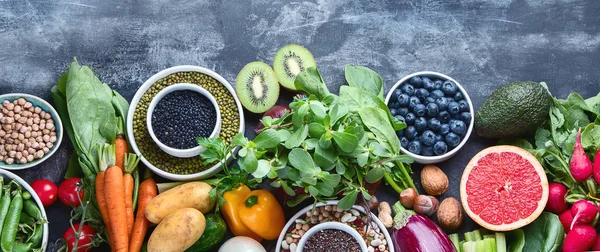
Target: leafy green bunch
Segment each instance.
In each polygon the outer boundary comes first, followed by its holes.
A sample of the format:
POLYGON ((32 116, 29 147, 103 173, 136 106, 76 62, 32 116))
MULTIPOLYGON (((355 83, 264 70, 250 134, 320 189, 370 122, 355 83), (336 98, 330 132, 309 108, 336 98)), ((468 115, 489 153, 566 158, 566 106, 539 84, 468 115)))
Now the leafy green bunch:
POLYGON ((374 183, 384 178, 398 193, 407 188, 414 188, 409 164, 413 161, 411 157, 400 153, 400 143, 395 131, 407 127, 404 123, 393 118, 383 100, 383 86, 381 77, 375 72, 367 68, 358 66, 346 66, 345 74, 348 85, 341 86, 339 95, 330 93, 317 68, 309 68, 297 76, 295 82, 297 89, 306 92, 307 98, 295 98, 290 105, 291 111, 280 118, 264 117, 261 122, 266 126, 252 141, 240 134, 234 137, 230 147, 212 143, 205 139, 198 139, 199 144, 208 149, 200 155, 206 160, 218 160, 226 157, 222 154, 239 147, 237 155, 239 168, 252 175, 257 182, 269 178, 272 187, 282 187, 287 194, 294 197, 287 205, 293 206, 309 198, 313 198, 317 202, 335 198, 341 192, 344 196, 337 205, 347 210, 354 204, 359 194, 368 201, 371 197, 365 188, 365 182, 374 183), (293 188, 301 188, 301 194, 293 188))

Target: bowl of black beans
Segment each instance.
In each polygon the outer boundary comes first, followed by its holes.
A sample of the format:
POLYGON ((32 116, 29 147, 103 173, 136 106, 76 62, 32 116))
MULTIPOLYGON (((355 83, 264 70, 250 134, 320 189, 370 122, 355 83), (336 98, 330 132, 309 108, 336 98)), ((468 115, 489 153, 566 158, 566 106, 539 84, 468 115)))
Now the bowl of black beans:
POLYGON ((417 163, 428 164, 442 162, 452 157, 467 141, 472 131, 474 122, 473 117, 474 112, 472 103, 467 93, 459 83, 450 77, 440 73, 428 71, 424 71, 411 74, 398 81, 391 89, 387 95, 385 102, 390 110, 391 115, 397 119, 406 123, 407 127, 396 132, 401 144, 401 150, 412 157, 417 163))
POLYGON ((198 85, 186 83, 178 83, 165 88, 155 96, 148 107, 146 119, 149 134, 158 147, 170 155, 182 158, 187 158, 197 156, 206 149, 198 145, 196 138, 215 138, 219 136, 221 128, 221 118, 217 102, 213 96, 206 90, 198 85))

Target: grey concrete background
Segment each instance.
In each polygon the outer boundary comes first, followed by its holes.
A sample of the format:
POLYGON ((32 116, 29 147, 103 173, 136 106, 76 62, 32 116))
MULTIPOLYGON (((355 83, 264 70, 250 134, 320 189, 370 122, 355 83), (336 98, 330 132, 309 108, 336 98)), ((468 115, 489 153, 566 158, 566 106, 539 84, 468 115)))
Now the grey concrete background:
MULTIPOLYGON (((276 50, 287 43, 296 43, 306 46, 314 55, 321 72, 331 90, 336 92, 343 81, 343 68, 345 64, 365 65, 381 73, 387 91, 398 80, 409 73, 426 70, 442 72, 458 80, 467 89, 476 109, 495 88, 510 81, 525 80, 546 81, 554 95, 565 98, 569 92, 578 92, 587 97, 600 93, 600 32, 600 2, 591 0, 454 0, 440 1, 428 0, 406 1, 268 1, 264 0, 238 1, 176 1, 160 0, 150 1, 50 0, 0 0, 0 93, 21 92, 37 95, 51 102, 49 90, 76 55, 82 64, 89 65, 101 79, 129 100, 146 79, 163 68, 183 64, 198 65, 213 69, 233 84, 238 72, 246 63, 257 60, 271 63, 276 50)), ((450 190, 441 197, 459 197, 458 186, 463 167, 475 153, 494 142, 472 136, 467 145, 452 159, 439 165, 449 174, 450 190)), ((67 140, 55 155, 37 167, 16 173, 29 182, 42 177, 58 183, 62 180, 72 148, 67 140)), ((50 242, 58 241, 67 227, 68 208, 58 203, 47 209, 50 220, 50 242)), ((379 193, 381 199, 396 201, 397 195, 384 186, 379 193)), ((249 137, 258 117, 246 112, 249 137)), ((471 231, 476 225, 468 219, 460 231, 471 231)), ((286 103, 293 93, 286 92, 280 103, 286 103)), ((419 166, 415 166, 415 181, 419 184, 419 166)), ((56 251, 60 245, 51 244, 49 251, 56 251)))

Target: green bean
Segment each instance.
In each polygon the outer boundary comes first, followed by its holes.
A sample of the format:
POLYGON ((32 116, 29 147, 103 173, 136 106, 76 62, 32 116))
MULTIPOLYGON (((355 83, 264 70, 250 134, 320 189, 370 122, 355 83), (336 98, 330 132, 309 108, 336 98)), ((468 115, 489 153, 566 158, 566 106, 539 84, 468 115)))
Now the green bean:
POLYGON ((4 229, 3 227, 4 221, 8 212, 11 201, 10 196, 10 187, 8 186, 3 186, 3 194, 0 199, 0 237, 2 234, 4 229))
POLYGON ((21 195, 20 188, 18 188, 12 199, 10 203, 9 210, 4 221, 3 231, 0 238, 0 246, 3 251, 12 251, 15 243, 16 237, 18 230, 18 226, 21 213, 23 206, 23 200, 21 195))
POLYGON ((22 198, 25 200, 31 199, 31 195, 28 191, 24 191, 23 193, 22 191, 22 198))
POLYGON ((28 243, 14 242, 14 245, 12 249, 13 252, 27 252, 32 250, 33 243, 28 243))
POLYGON ((40 222, 42 221, 42 217, 41 212, 39 208, 35 202, 31 199, 29 199, 24 201, 23 205, 24 211, 36 220, 36 221, 40 222))
POLYGON ((36 224, 35 227, 33 234, 28 238, 27 242, 30 242, 34 248, 40 245, 42 240, 43 230, 43 224, 36 224))

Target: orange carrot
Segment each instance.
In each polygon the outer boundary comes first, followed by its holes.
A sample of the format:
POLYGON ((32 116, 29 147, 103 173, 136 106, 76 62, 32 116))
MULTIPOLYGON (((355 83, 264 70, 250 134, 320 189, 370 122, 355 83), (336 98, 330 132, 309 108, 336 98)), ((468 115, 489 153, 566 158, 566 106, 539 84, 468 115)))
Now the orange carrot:
POLYGON ((134 182, 133 176, 129 173, 125 173, 123 176, 125 192, 125 207, 126 212, 127 224, 128 237, 132 236, 131 235, 134 221, 133 196, 134 182))
POLYGON ((95 184, 96 197, 98 204, 99 210, 100 212, 107 231, 109 244, 112 248, 112 240, 115 239, 111 236, 112 232, 110 225, 110 221, 107 208, 107 204, 105 196, 104 179, 105 175, 105 171, 102 171, 97 174, 95 184))
POLYGON ((116 138, 114 142, 115 148, 115 165, 121 168, 122 171, 126 170, 125 169, 125 158, 128 152, 128 146, 127 141, 123 135, 119 134, 116 138))
POLYGON ((149 223, 145 216, 146 207, 152 198, 156 197, 157 193, 157 187, 156 183, 152 178, 148 178, 141 183, 139 187, 138 207, 136 216, 130 241, 129 250, 131 252, 139 252, 143 244, 146 233, 148 229, 149 223))
POLYGON ((121 169, 115 165, 106 170, 105 175, 105 198, 107 202, 107 206, 113 238, 112 245, 113 243, 113 251, 122 252, 128 252, 128 245, 127 222, 125 200, 125 190, 123 180, 123 174, 121 169))

